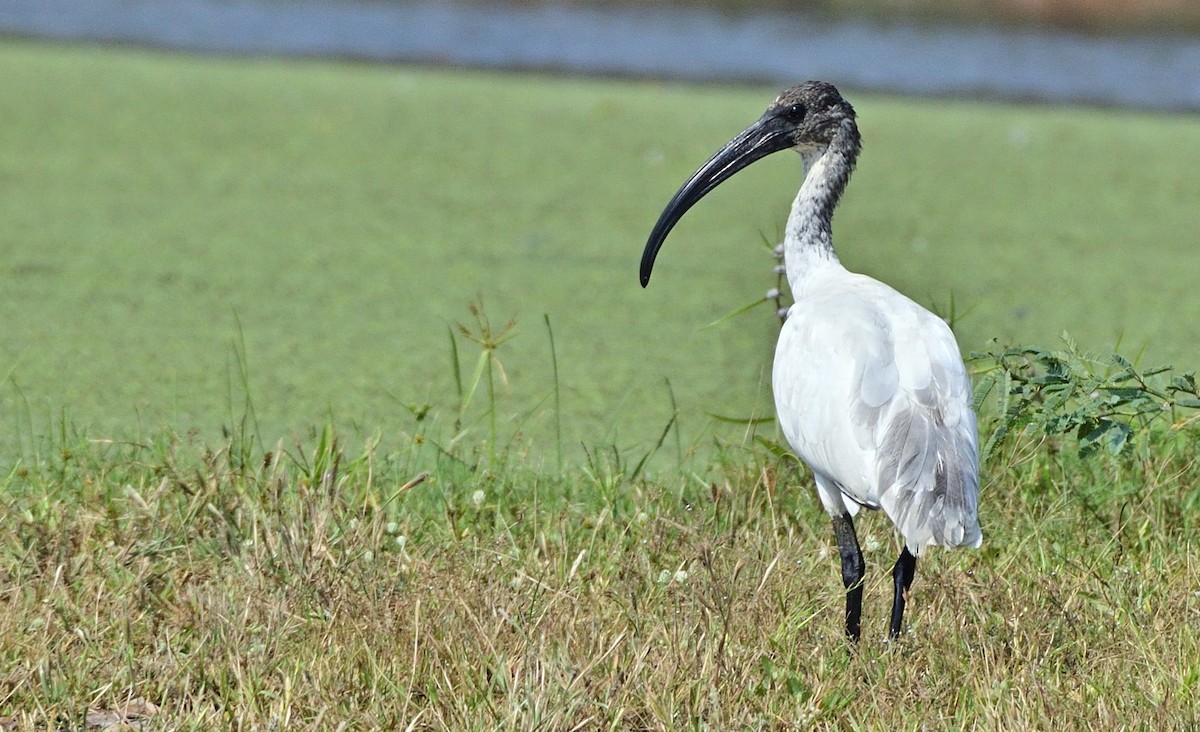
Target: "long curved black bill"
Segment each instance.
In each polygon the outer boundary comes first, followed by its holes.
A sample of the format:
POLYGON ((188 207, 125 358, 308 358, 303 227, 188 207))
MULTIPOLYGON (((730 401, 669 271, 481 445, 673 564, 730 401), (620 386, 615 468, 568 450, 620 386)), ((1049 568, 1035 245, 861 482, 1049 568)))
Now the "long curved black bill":
POLYGON ((640 266, 640 280, 643 287, 648 284, 656 257, 670 231, 692 206, 721 183, 752 163, 770 154, 793 146, 792 129, 785 120, 768 112, 751 126, 731 140, 687 180, 663 210, 647 241, 640 266))

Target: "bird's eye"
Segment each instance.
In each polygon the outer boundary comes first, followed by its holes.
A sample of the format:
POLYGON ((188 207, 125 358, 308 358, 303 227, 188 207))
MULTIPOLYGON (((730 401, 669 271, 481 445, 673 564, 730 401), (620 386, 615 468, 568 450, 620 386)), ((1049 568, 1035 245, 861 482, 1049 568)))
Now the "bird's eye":
POLYGON ((806 111, 805 106, 800 103, 793 103, 784 108, 784 116, 793 121, 798 121, 804 118, 806 111))

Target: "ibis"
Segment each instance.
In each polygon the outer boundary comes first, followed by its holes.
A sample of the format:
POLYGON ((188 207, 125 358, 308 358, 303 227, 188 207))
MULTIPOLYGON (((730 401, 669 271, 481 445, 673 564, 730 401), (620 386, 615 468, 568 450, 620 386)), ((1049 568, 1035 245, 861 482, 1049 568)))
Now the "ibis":
POLYGON ((865 564, 853 520, 860 508, 881 509, 894 524, 904 543, 893 569, 894 591, 889 638, 901 636, 906 597, 914 577, 918 558, 927 546, 978 547, 983 536, 978 522, 978 438, 969 377, 952 331, 943 320, 886 284, 844 268, 833 250, 831 221, 862 147, 854 109, 829 83, 810 81, 780 93, 759 119, 731 140, 689 178, 668 203, 649 236, 640 265, 641 285, 647 286, 657 256, 670 230, 694 204, 732 175, 771 153, 791 148, 803 160, 804 176, 787 221, 783 245, 786 275, 794 299, 778 337, 772 372, 772 388, 780 429, 794 452, 811 469, 820 503, 831 518, 841 560, 841 576, 846 591, 845 634, 855 642, 860 638, 865 564))

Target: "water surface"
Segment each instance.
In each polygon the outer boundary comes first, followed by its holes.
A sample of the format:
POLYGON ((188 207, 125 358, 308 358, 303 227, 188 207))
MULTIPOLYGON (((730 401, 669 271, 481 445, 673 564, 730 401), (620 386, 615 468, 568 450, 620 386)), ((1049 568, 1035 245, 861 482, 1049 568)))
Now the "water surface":
POLYGON ((703 81, 766 81, 783 84, 806 78, 824 78, 846 87, 919 95, 981 96, 1038 101, 1103 104, 1168 110, 1200 110, 1200 39, 1146 35, 1098 37, 1053 30, 925 25, 766 12, 747 16, 721 15, 705 9, 674 7, 653 8, 479 5, 450 2, 388 2, 319 0, 7 0, 0 5, 0 32, 58 39, 112 41, 203 52, 346 57, 388 62, 448 63, 474 66, 665 77, 703 81))

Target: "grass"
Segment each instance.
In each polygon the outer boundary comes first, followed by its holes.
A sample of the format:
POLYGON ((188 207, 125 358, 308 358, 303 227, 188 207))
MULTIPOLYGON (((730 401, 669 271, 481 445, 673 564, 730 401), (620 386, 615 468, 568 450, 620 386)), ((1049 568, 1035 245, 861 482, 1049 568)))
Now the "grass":
MULTIPOLYGON (((553 78, 317 62, 199 58, 130 50, 7 41, 0 45, 0 181, 0 293, 0 418, 5 422, 3 455, 32 451, 65 420, 96 437, 135 441, 169 429, 218 441, 240 415, 249 390, 264 442, 303 440, 330 419, 346 438, 394 445, 396 416, 411 406, 448 414, 458 409, 446 338, 478 296, 495 322, 518 319, 514 339, 496 353, 505 374, 503 424, 521 423, 530 444, 551 445, 551 359, 542 316, 553 322, 560 381, 562 443, 577 460, 580 444, 651 445, 673 415, 688 444, 701 444, 716 430, 703 412, 743 416, 770 411, 766 368, 776 327, 770 318, 747 317, 699 329, 774 285, 771 257, 759 243, 780 233, 800 173, 795 159, 774 156, 707 199, 674 232, 647 291, 637 287, 636 268, 647 232, 671 193, 702 160, 756 115, 777 90, 553 78)), ((1122 341, 1122 351, 1177 365, 1200 363, 1200 305, 1191 268, 1200 178, 1200 125, 1190 116, 882 98, 849 92, 861 115, 866 149, 838 216, 836 238, 844 262, 942 310, 957 302, 960 345, 974 351, 989 341, 1053 344, 1064 329, 1097 351, 1122 341)))
MULTIPOLYGON (((0 729, 79 729, 127 720, 144 729, 1196 729, 1200 724, 1200 603, 1196 421, 1128 436, 1138 449, 1080 457, 1072 437, 1011 429, 983 464, 983 549, 923 555, 900 642, 883 643, 896 541, 881 515, 858 522, 869 567, 862 645, 850 649, 841 638, 842 590, 830 527, 803 472, 771 448, 772 426, 716 423, 702 414, 765 411, 764 369, 777 322, 764 310, 698 331, 773 284, 770 254, 757 242, 778 230, 796 179, 795 161, 767 163, 683 221, 645 294, 633 283, 645 225, 690 169, 755 114, 770 92, 276 61, 232 61, 8 42, 0 45, 0 157, 1 331, 5 456, 0 506, 0 729)), ((1123 336, 1150 361, 1197 362, 1191 251, 1200 131, 1192 118, 856 97, 869 147, 837 223, 842 258, 926 302, 955 303, 959 342, 976 349, 993 337, 1047 343, 1064 327, 1097 351, 1123 336)), ((1033 426, 1056 422, 1046 411, 1061 384, 1030 381, 1033 426)), ((1097 382, 1130 410, 1151 406, 1120 380, 1097 382)), ((1080 426, 1110 418, 1071 391, 1080 426)))
POLYGON ((1015 441, 985 466, 982 550, 929 552, 921 561, 908 615, 909 633, 896 644, 883 642, 890 601, 890 565, 898 549, 884 518, 873 515, 858 522, 869 564, 864 641, 855 649, 843 642, 836 545, 808 481, 764 451, 733 448, 701 474, 631 479, 612 459, 554 474, 529 471, 523 463, 474 466, 415 438, 406 452, 345 454, 328 431, 307 450, 278 448, 244 463, 234 442, 214 451, 175 436, 142 446, 72 442, 53 461, 18 466, 4 481, 5 534, 0 539, 0 723, 9 728, 82 728, 87 714, 115 713, 134 703, 148 729, 813 729, 1026 728, 1185 730, 1200 724, 1200 595, 1193 580, 1199 560, 1196 440, 1161 442, 1145 462, 1104 456, 1083 462, 1056 442, 1015 441))

